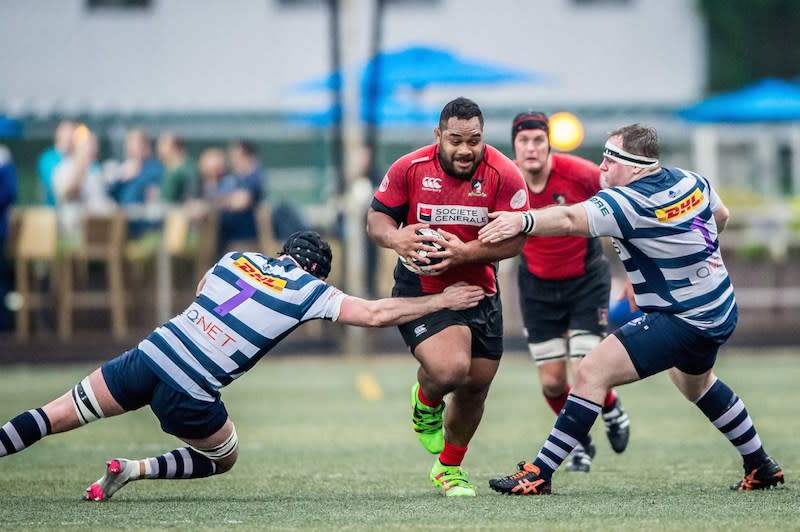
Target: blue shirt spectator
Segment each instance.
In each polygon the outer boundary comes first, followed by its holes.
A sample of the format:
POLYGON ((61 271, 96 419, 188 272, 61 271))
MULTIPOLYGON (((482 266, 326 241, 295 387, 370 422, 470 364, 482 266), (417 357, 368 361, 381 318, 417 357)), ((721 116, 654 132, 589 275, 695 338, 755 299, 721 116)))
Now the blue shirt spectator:
POLYGON ((12 321, 12 315, 4 302, 12 284, 10 270, 7 266, 5 258, 9 227, 9 212, 16 199, 18 182, 16 168, 11 159, 10 152, 4 145, 0 145, 0 330, 7 330, 11 328, 12 321))
POLYGON ((65 120, 58 124, 54 134, 54 145, 49 148, 40 155, 37 164, 39 179, 43 197, 41 199, 42 203, 48 206, 56 206, 56 197, 53 187, 53 175, 56 168, 63 160, 70 149, 73 134, 76 128, 76 124, 73 121, 65 120))

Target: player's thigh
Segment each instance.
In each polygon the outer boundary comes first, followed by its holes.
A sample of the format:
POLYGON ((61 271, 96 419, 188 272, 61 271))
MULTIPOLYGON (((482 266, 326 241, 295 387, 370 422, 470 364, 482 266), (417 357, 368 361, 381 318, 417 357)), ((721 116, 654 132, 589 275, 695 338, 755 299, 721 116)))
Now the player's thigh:
POLYGON ((615 386, 639 380, 639 375, 624 345, 616 336, 612 335, 603 339, 601 343, 587 355, 579 365, 576 375, 573 393, 581 397, 597 402, 601 404, 609 388, 615 386))
POLYGON ((174 388, 163 382, 159 382, 153 391, 150 407, 154 414, 159 420, 162 430, 181 439, 204 440, 213 437, 230 420, 224 404, 218 396, 212 401, 202 400, 174 388))
POLYGON ((608 323, 608 310, 610 291, 610 279, 607 265, 604 261, 601 268, 596 268, 580 278, 570 281, 568 294, 569 316, 569 329, 574 330, 586 331, 593 335, 604 336, 608 323))
POLYGON ((457 374, 463 376, 468 375, 471 363, 471 348, 472 336, 469 328, 463 324, 450 324, 426 338, 415 347, 413 354, 427 372, 433 375, 440 375, 457 374))

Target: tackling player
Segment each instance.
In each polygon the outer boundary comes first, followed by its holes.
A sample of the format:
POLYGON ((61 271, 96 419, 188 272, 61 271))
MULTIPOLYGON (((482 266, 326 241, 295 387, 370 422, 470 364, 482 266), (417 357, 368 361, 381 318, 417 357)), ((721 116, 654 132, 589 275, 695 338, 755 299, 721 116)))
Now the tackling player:
MULTIPOLYGON (((536 363, 545 401, 557 416, 563 409, 570 391, 567 360, 571 361, 573 371, 590 350, 598 344, 606 332, 611 279, 607 260, 604 256, 600 239, 577 236, 528 237, 521 256, 518 278, 521 311, 530 353, 536 363)), ((552 153, 549 138, 549 121, 546 114, 538 112, 525 112, 517 115, 512 122, 511 133, 515 159, 527 183, 530 207, 543 208, 555 205, 571 205, 585 201, 600 190, 600 168, 593 163, 569 154, 552 153)), ((602 414, 607 435, 614 451, 621 454, 627 446, 629 435, 629 421, 614 390, 610 388, 603 402, 602 414)), ((566 470, 589 472, 596 449, 588 433, 573 452, 566 470)))
POLYGON ((442 293, 415 298, 389 298, 373 301, 350 296, 323 282, 330 272, 332 255, 329 245, 314 231, 301 231, 290 236, 277 259, 257 253, 235 252, 224 255, 200 281, 195 301, 183 312, 158 328, 132 350, 102 365, 61 397, 43 406, 21 413, 0 428, 0 457, 21 451, 48 435, 71 430, 102 418, 114 416, 149 405, 165 432, 180 438, 187 445, 155 457, 136 460, 117 458, 108 461, 105 475, 86 489, 86 499, 97 501, 109 498, 130 481, 145 479, 177 479, 200 478, 230 471, 238 457, 238 436, 221 398, 220 389, 245 373, 288 334, 303 323, 317 318, 353 325, 376 327, 395 325, 444 308, 463 310, 477 305, 485 296, 481 287, 464 285, 447 287, 442 293))
POLYGON ((521 235, 499 244, 484 244, 477 239, 479 229, 489 221, 488 212, 496 210, 526 210, 528 203, 524 182, 516 165, 495 148, 484 143, 483 117, 479 106, 467 98, 458 98, 445 105, 434 133, 437 142, 403 156, 391 166, 375 194, 368 215, 368 234, 380 246, 392 249, 412 263, 417 259, 430 265, 430 258, 442 258, 441 262, 428 267, 435 275, 417 276, 398 263, 394 273, 393 296, 415 296, 440 293, 451 282, 464 281, 481 286, 488 295, 477 307, 464 311, 443 310, 431 312, 400 326, 400 332, 420 366, 411 393, 413 426, 423 447, 438 457, 430 473, 430 480, 448 496, 475 496, 475 490, 461 466, 469 443, 481 420, 486 396, 502 355, 502 312, 497 284, 495 261, 517 255, 525 240, 521 235), (416 229, 429 226, 438 230, 446 239, 436 241, 444 247, 443 252, 421 244, 429 237, 415 234, 416 229), (449 406, 445 409, 444 396, 452 392, 449 406), (429 258, 423 258, 416 250, 425 250, 429 258))
POLYGON ((520 462, 516 473, 489 481, 492 489, 505 494, 535 495, 551 493, 551 477, 569 453, 589 431, 601 410, 608 388, 643 379, 666 370, 675 385, 734 446, 743 459, 744 477, 730 488, 743 491, 769 488, 785 481, 783 471, 766 452, 742 399, 712 372, 718 350, 729 338, 737 325, 738 313, 733 286, 720 254, 718 235, 727 225, 730 213, 705 177, 679 168, 662 168, 659 160, 660 148, 656 130, 636 124, 617 129, 608 136, 600 169, 604 190, 579 204, 518 213, 494 213, 492 222, 480 231, 481 240, 490 244, 518 234, 610 236, 631 281, 637 304, 645 315, 622 326, 590 351, 578 367, 575 383, 565 405, 545 443, 532 463, 520 462))

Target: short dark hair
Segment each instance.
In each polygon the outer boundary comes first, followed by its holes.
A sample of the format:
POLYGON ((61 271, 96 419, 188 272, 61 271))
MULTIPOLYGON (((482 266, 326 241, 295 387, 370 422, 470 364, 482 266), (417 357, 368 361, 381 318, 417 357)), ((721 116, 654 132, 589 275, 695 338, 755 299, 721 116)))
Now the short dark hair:
POLYGON ((622 137, 622 149, 632 154, 651 158, 658 159, 660 155, 660 146, 657 132, 654 128, 645 126, 639 123, 624 126, 609 133, 608 137, 618 136, 622 137))
POLYGON ((249 157, 253 158, 258 156, 258 150, 257 145, 253 142, 248 140, 242 139, 237 139, 232 142, 230 146, 234 148, 240 149, 243 153, 249 157))
POLYGON ((473 101, 464 97, 458 97, 445 105, 440 114, 439 123, 439 128, 443 130, 447 128, 447 123, 450 118, 455 117, 464 120, 468 120, 478 116, 481 127, 485 126, 482 112, 479 106, 473 101))
POLYGON ((288 255, 294 258, 298 263, 302 269, 318 278, 322 279, 327 278, 330 272, 332 263, 332 252, 329 245, 317 232, 308 230, 302 230, 294 233, 286 240, 280 253, 282 255, 288 255))

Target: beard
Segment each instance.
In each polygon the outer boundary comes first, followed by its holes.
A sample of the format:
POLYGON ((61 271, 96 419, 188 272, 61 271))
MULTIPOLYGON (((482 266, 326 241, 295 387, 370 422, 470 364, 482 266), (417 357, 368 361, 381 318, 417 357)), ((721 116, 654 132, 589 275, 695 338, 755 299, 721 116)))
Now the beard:
POLYGON ((441 166, 448 175, 461 180, 470 180, 475 172, 480 162, 482 161, 485 148, 485 146, 477 157, 462 157, 457 159, 449 160, 444 157, 443 150, 440 148, 438 156, 441 166), (472 160, 472 166, 468 169, 463 171, 456 169, 454 162, 457 161, 467 161, 472 160))

